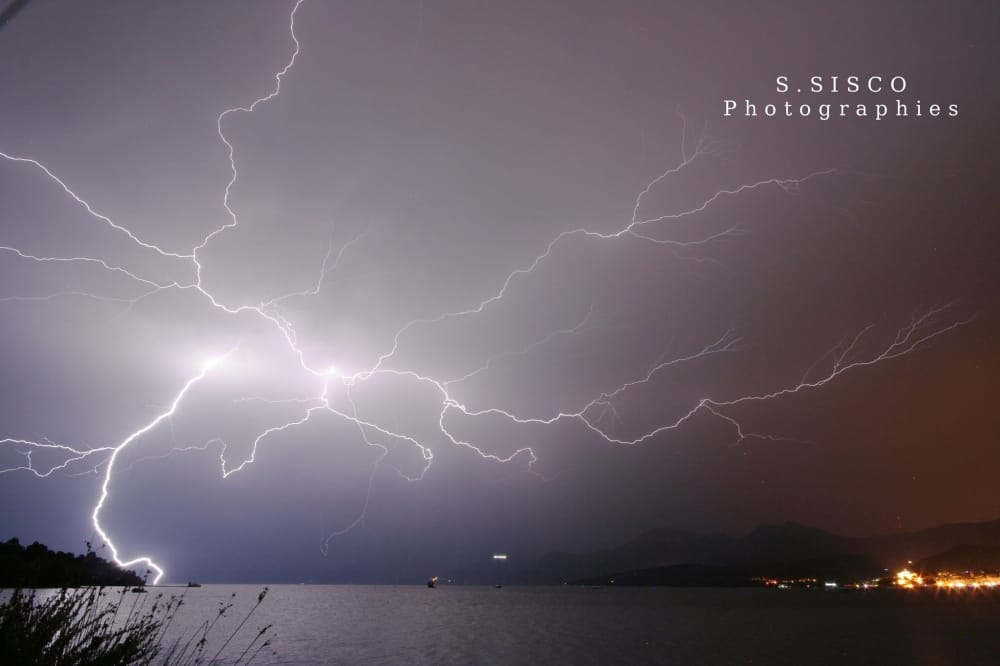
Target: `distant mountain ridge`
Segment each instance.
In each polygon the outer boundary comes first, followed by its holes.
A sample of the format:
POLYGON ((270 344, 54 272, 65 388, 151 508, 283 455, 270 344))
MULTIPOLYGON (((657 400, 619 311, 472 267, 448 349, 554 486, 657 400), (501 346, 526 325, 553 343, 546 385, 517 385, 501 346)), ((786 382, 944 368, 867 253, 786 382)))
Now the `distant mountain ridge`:
POLYGON ((619 573, 679 566, 726 567, 752 571, 755 567, 796 571, 803 570, 809 561, 839 570, 852 567, 867 572, 872 569, 897 569, 910 561, 931 566, 937 561, 930 558, 958 549, 954 556, 972 561, 993 561, 1000 550, 1000 519, 986 522, 951 524, 909 532, 868 537, 848 537, 792 522, 776 525, 761 525, 742 537, 702 533, 664 528, 648 531, 618 547, 585 553, 551 552, 508 576, 509 581, 530 584, 556 584, 573 580, 597 578, 619 573))

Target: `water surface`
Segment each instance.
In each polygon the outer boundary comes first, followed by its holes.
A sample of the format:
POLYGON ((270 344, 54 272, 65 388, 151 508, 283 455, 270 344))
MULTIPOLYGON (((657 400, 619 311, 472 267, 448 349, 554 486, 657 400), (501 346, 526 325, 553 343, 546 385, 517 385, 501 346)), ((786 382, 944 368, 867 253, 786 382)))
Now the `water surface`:
MULTIPOLYGON (((274 586, 233 644, 239 653, 259 627, 273 622, 273 653, 261 653, 253 664, 908 664, 927 665, 1000 663, 995 634, 1000 625, 1000 594, 885 591, 870 593, 845 593, 808 590, 652 588, 507 587, 439 586, 305 586, 274 586)), ((219 604, 233 599, 235 607, 213 632, 223 640, 257 600, 261 586, 206 585, 202 588, 161 590, 166 593, 184 594, 185 606, 170 629, 173 637, 189 635, 199 622, 215 614, 219 604)))

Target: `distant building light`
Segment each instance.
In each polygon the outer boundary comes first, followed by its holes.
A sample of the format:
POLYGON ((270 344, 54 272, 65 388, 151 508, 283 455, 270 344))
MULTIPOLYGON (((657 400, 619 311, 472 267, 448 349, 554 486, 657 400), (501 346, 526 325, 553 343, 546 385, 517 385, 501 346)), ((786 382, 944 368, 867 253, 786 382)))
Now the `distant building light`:
POLYGON ((924 585, 923 577, 907 569, 903 569, 896 574, 896 584, 901 587, 910 589, 924 585))
POLYGON ((836 588, 838 584, 835 582, 825 582, 824 585, 827 588, 836 588))
POLYGON ((507 559, 507 555, 505 554, 494 554, 493 557, 494 560, 505 560, 507 559))

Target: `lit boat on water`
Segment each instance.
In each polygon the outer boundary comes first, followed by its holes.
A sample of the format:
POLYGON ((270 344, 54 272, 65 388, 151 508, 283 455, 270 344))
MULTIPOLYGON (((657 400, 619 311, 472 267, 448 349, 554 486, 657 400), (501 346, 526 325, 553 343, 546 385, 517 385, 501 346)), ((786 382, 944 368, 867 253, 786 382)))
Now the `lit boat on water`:
POLYGON ((439 577, 435 576, 428 579, 427 583, 427 587, 430 588, 435 588, 438 578, 439 577))

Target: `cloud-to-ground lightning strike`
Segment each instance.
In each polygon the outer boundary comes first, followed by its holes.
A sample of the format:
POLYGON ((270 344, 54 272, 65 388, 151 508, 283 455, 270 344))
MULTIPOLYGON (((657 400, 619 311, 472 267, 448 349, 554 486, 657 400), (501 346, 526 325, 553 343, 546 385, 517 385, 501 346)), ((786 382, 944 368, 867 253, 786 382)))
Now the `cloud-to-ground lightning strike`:
POLYGON ((101 525, 100 514, 108 497, 114 464, 119 454, 131 443, 153 429, 163 421, 171 417, 176 411, 183 398, 193 386, 206 377, 210 370, 222 363, 235 350, 231 350, 221 357, 206 361, 200 372, 185 383, 167 410, 163 412, 146 425, 132 433, 113 449, 107 464, 107 469, 101 487, 100 495, 91 515, 95 531, 108 547, 114 560, 124 567, 145 563, 154 573, 154 583, 158 583, 164 572, 149 556, 141 555, 125 561, 120 560, 117 549, 101 525))
MULTIPOLYGON (((556 247, 574 241, 611 242, 637 239, 673 251, 701 246, 739 233, 736 227, 684 241, 655 236, 669 222, 697 216, 720 200, 769 187, 791 193, 807 181, 834 173, 825 169, 796 178, 766 178, 716 191, 681 211, 645 214, 646 198, 657 187, 712 152, 713 148, 701 141, 691 153, 682 145, 681 162, 657 175, 638 192, 626 222, 610 230, 574 228, 558 232, 532 258, 497 280, 498 288, 470 306, 405 322, 397 328, 387 347, 365 369, 348 372, 312 364, 282 306, 287 299, 316 297, 324 288, 324 280, 360 236, 343 245, 335 255, 330 244, 314 286, 252 305, 223 303, 203 281, 203 250, 227 234, 238 232, 239 218, 231 203, 231 193, 239 178, 237 149, 224 130, 227 117, 239 113, 249 114, 280 95, 283 82, 302 52, 294 21, 305 0, 296 0, 288 16, 292 52, 267 93, 246 105, 228 108, 216 117, 217 132, 231 169, 221 197, 226 221, 210 231, 191 250, 170 250, 144 240, 127 227, 102 214, 48 167, 36 159, 0 152, 0 157, 14 168, 30 168, 58 186, 93 219, 124 235, 139 249, 181 261, 192 278, 163 281, 144 276, 138 268, 117 265, 108 258, 85 256, 45 256, 0 244, 0 255, 14 261, 90 265, 143 287, 142 300, 165 290, 177 290, 208 301, 222 316, 251 315, 271 326, 295 358, 312 392, 305 397, 281 398, 246 397, 241 400, 301 406, 297 417, 266 427, 250 443, 249 454, 239 460, 226 459, 227 444, 220 438, 172 449, 168 456, 218 445, 222 479, 253 465, 259 446, 274 434, 296 429, 320 413, 330 414, 355 426, 364 444, 381 451, 372 464, 365 498, 358 516, 346 526, 328 533, 319 546, 325 554, 332 538, 359 525, 365 518, 375 476, 394 442, 415 447, 424 462, 421 472, 406 479, 420 480, 435 461, 431 445, 412 434, 389 427, 359 410, 353 391, 375 377, 410 382, 436 396, 440 408, 433 416, 443 441, 495 462, 526 461, 526 470, 531 472, 539 457, 534 449, 525 445, 506 455, 495 454, 449 429, 449 416, 500 417, 515 425, 548 426, 564 420, 581 424, 581 433, 591 433, 609 444, 633 446, 682 427, 697 415, 713 417, 733 427, 738 442, 750 438, 772 439, 776 437, 747 432, 729 409, 751 403, 775 400, 799 392, 820 388, 851 371, 895 359, 968 322, 970 318, 950 318, 948 307, 932 307, 901 328, 891 342, 865 357, 861 344, 871 327, 863 329, 851 341, 823 358, 833 360, 824 372, 811 367, 799 383, 736 396, 704 396, 694 399, 679 417, 630 438, 617 437, 604 421, 610 413, 613 425, 621 420, 616 405, 672 368, 723 354, 738 353, 740 341, 735 331, 724 331, 713 340, 670 358, 659 358, 631 380, 611 384, 572 410, 562 410, 543 416, 525 416, 495 405, 470 405, 460 397, 461 385, 474 377, 481 379, 509 358, 526 356, 567 336, 581 336, 596 313, 593 305, 574 326, 555 330, 518 350, 500 350, 458 376, 436 377, 399 364, 400 350, 414 328, 440 326, 451 320, 476 316, 513 294, 515 283, 527 278, 549 259, 556 247)), ((15 437, 0 439, 0 451, 10 450, 20 457, 20 464, 0 469, 0 473, 26 471, 42 478, 73 470, 77 464, 103 470, 99 496, 91 514, 94 529, 107 545, 115 561, 126 567, 144 563, 160 581, 164 570, 148 555, 122 556, 100 518, 112 492, 118 457, 125 449, 175 415, 194 387, 211 373, 224 373, 229 349, 217 359, 206 363, 178 389, 171 403, 154 418, 113 445, 83 448, 15 437), (42 450, 63 456, 62 462, 41 468, 32 459, 32 453, 42 450)), ((0 295, 1 303, 79 296, 102 300, 137 301, 78 290, 66 290, 39 296, 0 295)), ((166 456, 147 456, 139 460, 154 460, 166 456)))

